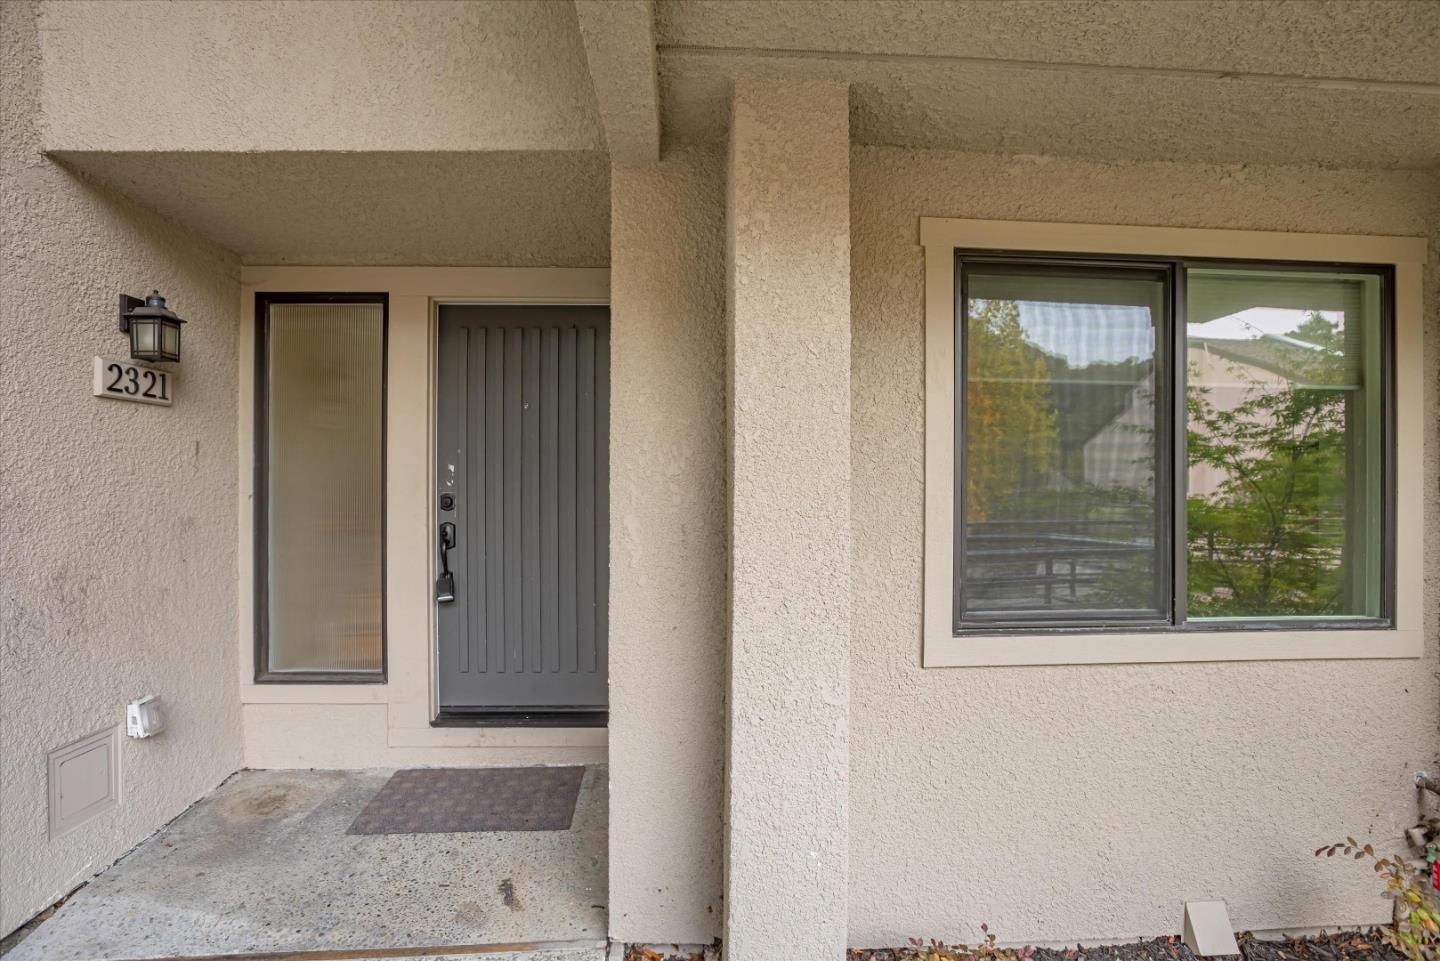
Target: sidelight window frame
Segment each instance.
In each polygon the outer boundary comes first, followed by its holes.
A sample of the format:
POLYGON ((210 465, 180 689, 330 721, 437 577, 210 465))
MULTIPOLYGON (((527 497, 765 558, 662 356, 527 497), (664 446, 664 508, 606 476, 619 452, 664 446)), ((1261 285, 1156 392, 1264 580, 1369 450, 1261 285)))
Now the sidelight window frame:
POLYGON ((389 682, 387 553, 388 468, 389 294, 385 292, 282 292, 258 291, 255 295, 254 340, 253 567, 254 684, 261 685, 307 684, 316 685, 383 685, 389 682), (270 669, 269 593, 268 589, 269 535, 268 473, 269 469, 269 360, 270 306, 278 304, 377 304, 381 305, 380 448, 380 517, 380 666, 378 671, 274 671, 270 669))
POLYGON ((1420 612, 1424 499, 1421 354, 1423 240, 1242 231, 1001 222, 921 218, 921 241, 926 253, 926 452, 923 663, 926 667, 1172 661, 1416 657, 1423 649, 1420 612), (1168 313, 1157 347, 1157 372, 1165 379, 1156 464, 1169 478, 1157 480, 1158 544, 1168 566, 1169 609, 1161 620, 1104 623, 1071 616, 961 619, 959 607, 964 480, 964 272, 967 267, 998 264, 1169 270, 1168 313), (1184 619, 1187 542, 1185 526, 1185 277, 1190 268, 1218 268, 1333 271, 1377 274, 1382 281, 1382 419, 1385 426, 1381 472, 1383 543, 1381 617, 1184 619))

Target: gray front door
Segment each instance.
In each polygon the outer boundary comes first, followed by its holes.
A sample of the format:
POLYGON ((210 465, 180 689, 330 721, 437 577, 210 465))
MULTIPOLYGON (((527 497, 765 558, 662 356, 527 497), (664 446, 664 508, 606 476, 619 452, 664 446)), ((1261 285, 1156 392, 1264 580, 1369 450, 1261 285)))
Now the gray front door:
POLYGON ((442 559, 454 577, 453 601, 439 601, 439 703, 442 715, 555 715, 600 720, 607 703, 609 308, 594 306, 453 306, 439 308, 436 543, 454 542, 442 559))

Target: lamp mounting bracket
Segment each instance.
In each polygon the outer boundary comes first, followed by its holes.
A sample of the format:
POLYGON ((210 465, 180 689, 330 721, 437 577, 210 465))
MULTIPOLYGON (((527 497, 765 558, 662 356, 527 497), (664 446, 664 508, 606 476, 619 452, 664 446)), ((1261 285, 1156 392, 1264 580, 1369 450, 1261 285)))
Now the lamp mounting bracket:
POLYGON ((137 308, 144 306, 145 302, 143 299, 131 297, 122 293, 119 297, 119 310, 118 325, 119 331, 128 334, 130 329, 129 312, 137 308))

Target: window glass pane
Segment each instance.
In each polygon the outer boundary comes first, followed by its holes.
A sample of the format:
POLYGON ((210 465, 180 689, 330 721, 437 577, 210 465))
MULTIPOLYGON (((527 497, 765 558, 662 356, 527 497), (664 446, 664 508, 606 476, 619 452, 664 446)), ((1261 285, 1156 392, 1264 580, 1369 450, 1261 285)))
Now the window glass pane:
POLYGON ((384 313, 382 304, 271 304, 268 312, 266 430, 268 475, 266 479, 269 671, 275 672, 379 672, 382 668, 382 506, 384 313))
POLYGON ((961 622, 1103 621, 1163 618, 1169 613, 1165 515, 1162 445, 1167 406, 1163 374, 1157 386, 1168 290, 1167 272, 1145 269, 967 264, 964 269, 965 309, 961 367, 962 483, 958 496, 962 522, 958 565, 958 615, 961 622))
POLYGON ((1189 617, 1377 616, 1381 613, 1382 501, 1380 488, 1384 439, 1382 416, 1381 277, 1369 274, 1217 268, 1190 270, 1187 275, 1187 601, 1189 617))

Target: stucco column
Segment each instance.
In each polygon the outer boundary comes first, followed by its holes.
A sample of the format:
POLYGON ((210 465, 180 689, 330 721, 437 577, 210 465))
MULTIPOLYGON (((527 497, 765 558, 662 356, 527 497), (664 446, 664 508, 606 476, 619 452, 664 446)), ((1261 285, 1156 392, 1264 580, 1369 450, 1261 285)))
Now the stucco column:
POLYGON ((707 148, 671 149, 659 164, 612 167, 611 274, 611 477, 609 794, 609 935, 617 941, 707 944, 722 932, 723 704, 726 633, 725 357, 724 154, 707 148))
POLYGON ((837 961, 844 956, 847 920, 848 650, 850 615, 850 318, 848 93, 841 83, 741 80, 735 84, 728 186, 731 606, 727 748, 725 954, 728 961, 837 961))

